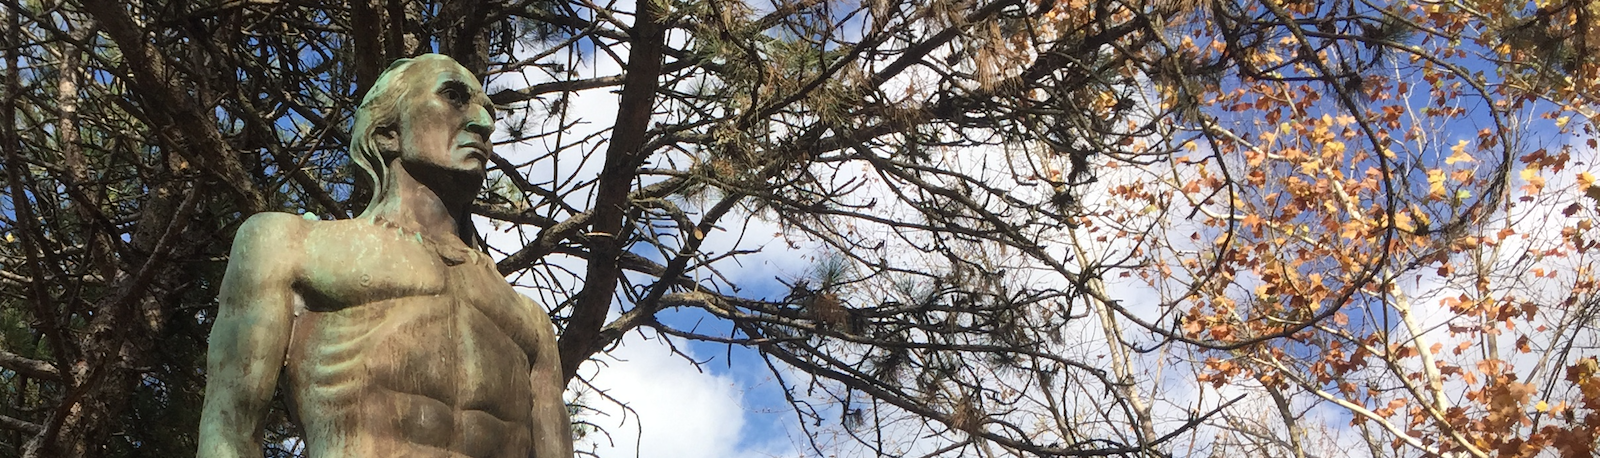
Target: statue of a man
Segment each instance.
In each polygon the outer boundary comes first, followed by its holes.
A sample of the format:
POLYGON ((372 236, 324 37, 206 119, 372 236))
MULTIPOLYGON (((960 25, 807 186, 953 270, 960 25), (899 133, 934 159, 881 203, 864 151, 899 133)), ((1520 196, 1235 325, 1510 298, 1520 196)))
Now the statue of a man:
POLYGON ((493 107, 473 75, 447 56, 426 55, 397 62, 380 77, 358 109, 352 138, 354 160, 376 185, 372 204, 354 220, 318 221, 280 212, 251 216, 238 231, 219 298, 220 309, 210 340, 207 387, 199 440, 199 457, 260 457, 263 421, 282 372, 293 414, 302 428, 306 455, 317 458, 370 457, 572 457, 569 417, 562 396, 564 385, 551 322, 545 310, 509 286, 488 256, 476 249, 468 208, 483 185, 493 126, 493 107))

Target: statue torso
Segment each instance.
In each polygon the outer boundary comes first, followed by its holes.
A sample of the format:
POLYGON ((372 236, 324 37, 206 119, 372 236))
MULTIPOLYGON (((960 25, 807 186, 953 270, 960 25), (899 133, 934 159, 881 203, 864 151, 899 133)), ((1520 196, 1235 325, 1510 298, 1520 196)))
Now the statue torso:
POLYGON ((303 242, 305 267, 295 289, 303 303, 298 305, 286 367, 295 410, 305 430, 308 456, 320 458, 350 456, 447 456, 498 457, 529 449, 531 404, 529 373, 536 346, 532 305, 509 286, 486 255, 463 247, 446 248, 395 228, 362 220, 312 223, 303 242))

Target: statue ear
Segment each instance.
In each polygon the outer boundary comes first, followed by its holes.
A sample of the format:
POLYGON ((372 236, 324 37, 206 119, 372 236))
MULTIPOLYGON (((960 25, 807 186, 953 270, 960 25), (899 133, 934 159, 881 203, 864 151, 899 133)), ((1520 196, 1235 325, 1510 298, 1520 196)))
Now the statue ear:
POLYGON ((400 149, 400 142, 398 130, 392 126, 387 126, 376 129, 372 132, 372 139, 380 155, 385 158, 389 158, 399 153, 400 149))

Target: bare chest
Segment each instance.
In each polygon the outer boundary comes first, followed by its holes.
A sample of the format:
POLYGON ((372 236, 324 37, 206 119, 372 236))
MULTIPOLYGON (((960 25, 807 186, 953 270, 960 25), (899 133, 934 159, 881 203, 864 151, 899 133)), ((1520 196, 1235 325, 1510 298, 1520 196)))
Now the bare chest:
POLYGON ((488 411, 513 418, 522 414, 533 356, 538 345, 530 303, 522 299, 495 270, 492 262, 479 252, 445 252, 413 236, 369 225, 335 236, 307 239, 307 269, 296 289, 304 302, 296 320, 289 361, 297 384, 357 403, 392 396, 417 396, 450 411, 488 411), (355 390, 341 395, 340 386, 355 390))
POLYGON ((328 228, 312 233, 305 244, 305 268, 295 290, 303 299, 305 312, 360 316, 381 321, 388 318, 438 319, 465 314, 481 314, 496 323, 515 339, 522 340, 524 331, 531 326, 529 304, 507 284, 486 255, 463 247, 443 248, 416 235, 377 225, 352 222, 346 225, 328 228))

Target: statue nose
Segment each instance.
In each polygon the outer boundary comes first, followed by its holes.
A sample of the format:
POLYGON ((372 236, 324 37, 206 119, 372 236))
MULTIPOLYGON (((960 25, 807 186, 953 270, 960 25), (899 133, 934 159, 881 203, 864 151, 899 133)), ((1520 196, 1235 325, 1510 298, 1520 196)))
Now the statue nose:
POLYGON ((494 120, 492 115, 486 107, 480 106, 474 106, 472 114, 468 121, 466 130, 479 136, 485 142, 489 141, 491 135, 494 129, 494 120))

